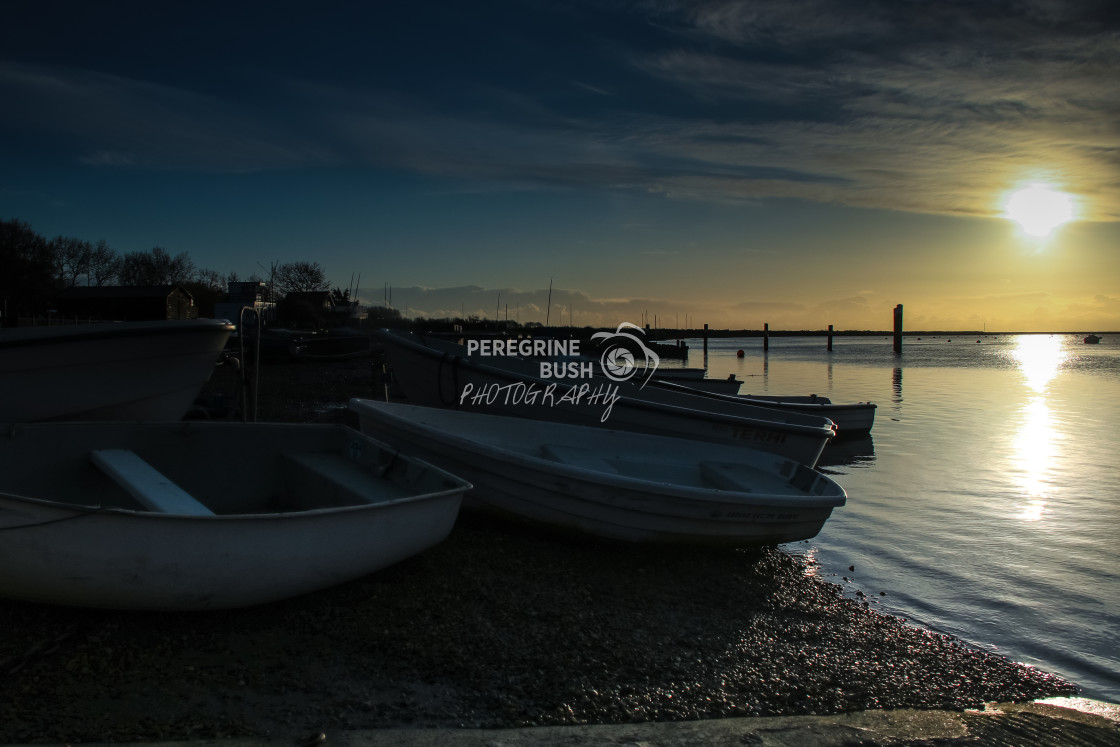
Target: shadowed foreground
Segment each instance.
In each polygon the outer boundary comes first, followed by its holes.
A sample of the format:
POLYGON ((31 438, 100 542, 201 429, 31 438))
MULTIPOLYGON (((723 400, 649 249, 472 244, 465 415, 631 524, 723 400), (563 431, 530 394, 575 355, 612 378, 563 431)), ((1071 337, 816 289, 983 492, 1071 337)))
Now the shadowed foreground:
MULTIPOLYGON (((418 557, 358 581, 302 598, 247 610, 167 614, 77 610, 0 600, 0 743, 162 740, 246 735, 279 736, 385 727, 505 727, 843 713, 873 708, 960 709, 1076 692, 1068 682, 879 613, 864 602, 844 598, 839 587, 815 576, 805 558, 779 550, 719 551, 619 547, 542 534, 464 514, 447 541, 418 557)), ((372 394, 367 361, 340 365, 286 365, 289 409, 261 399, 269 419, 347 419, 347 412, 323 405, 372 394), (300 400, 301 377, 323 382, 327 400, 300 400)))

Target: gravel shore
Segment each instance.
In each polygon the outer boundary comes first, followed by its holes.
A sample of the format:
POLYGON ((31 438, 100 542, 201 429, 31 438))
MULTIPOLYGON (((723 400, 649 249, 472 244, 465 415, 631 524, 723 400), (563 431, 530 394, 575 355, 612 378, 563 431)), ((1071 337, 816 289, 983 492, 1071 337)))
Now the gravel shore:
MULTIPOLYGON (((448 541, 415 558, 350 584, 273 605, 223 612, 176 614, 77 610, 0 600, 0 743, 161 740, 309 734, 332 730, 411 726, 489 727, 689 720, 732 716, 826 714, 886 708, 961 709, 1077 692, 1068 682, 878 612, 870 602, 844 598, 840 587, 821 578, 797 548, 711 551, 613 546, 553 535, 464 513, 448 541)), ((334 364, 288 363, 264 366, 259 398, 261 420, 354 422, 342 406, 351 396, 374 396, 370 360, 334 364)), ((209 391, 231 391, 232 372, 218 370, 209 391)))

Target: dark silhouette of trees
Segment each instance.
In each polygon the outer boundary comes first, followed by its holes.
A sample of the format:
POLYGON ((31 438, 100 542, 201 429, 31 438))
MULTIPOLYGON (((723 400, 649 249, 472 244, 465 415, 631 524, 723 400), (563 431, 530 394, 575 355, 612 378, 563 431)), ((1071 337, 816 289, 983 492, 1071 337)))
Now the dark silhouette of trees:
POLYGON ((274 280, 276 289, 283 294, 298 292, 325 291, 329 290, 330 286, 326 279, 325 269, 317 262, 297 261, 276 266, 274 280))
POLYGON ((131 252, 122 257, 117 274, 121 285, 148 286, 186 284, 195 279, 196 268, 188 253, 183 252, 173 257, 165 250, 159 247, 155 247, 148 252, 131 252))
POLYGON ((94 247, 90 242, 75 238, 59 236, 50 241, 49 248, 54 258, 57 275, 64 288, 74 287, 79 284, 79 280, 83 280, 88 277, 94 247))
POLYGON ((400 322, 402 318, 402 314, 398 309, 382 306, 372 306, 367 308, 367 318, 370 324, 383 324, 400 322))
MULTIPOLYGON (((10 326, 17 322, 19 314, 45 316, 52 309, 58 292, 77 285, 99 286, 122 285, 130 286, 181 285, 189 291, 204 312, 224 296, 228 281, 235 282, 238 276, 235 272, 223 277, 219 272, 205 268, 197 268, 187 251, 173 255, 161 247, 119 255, 102 239, 96 243, 71 237, 58 236, 49 241, 35 232, 26 221, 12 219, 0 221, 0 326, 10 326)), ((331 290, 324 269, 318 262, 297 261, 284 264, 274 263, 270 269, 270 300, 287 293, 331 290)), ((336 289, 335 296, 340 305, 352 304, 347 291, 336 289)), ((248 278, 252 283, 263 279, 254 273, 248 278)))
POLYGON ((194 277, 191 281, 181 284, 193 297, 198 307, 201 316, 211 316, 214 312, 215 304, 224 298, 227 286, 224 277, 217 271, 204 268, 196 271, 194 277))
POLYGON ((98 286, 111 285, 117 278, 121 260, 114 250, 107 246, 106 241, 102 238, 93 248, 88 261, 87 280, 89 285, 98 286))
POLYGON ((107 244, 103 238, 95 245, 88 241, 71 237, 58 236, 48 242, 48 249, 51 253, 55 275, 63 289, 81 285, 103 286, 111 284, 117 280, 121 259, 107 244))
POLYGON ((0 303, 1 323, 6 326, 15 324, 17 313, 44 314, 48 311, 56 289, 55 263, 48 242, 41 236, 34 232, 29 224, 17 219, 0 221, 0 303))

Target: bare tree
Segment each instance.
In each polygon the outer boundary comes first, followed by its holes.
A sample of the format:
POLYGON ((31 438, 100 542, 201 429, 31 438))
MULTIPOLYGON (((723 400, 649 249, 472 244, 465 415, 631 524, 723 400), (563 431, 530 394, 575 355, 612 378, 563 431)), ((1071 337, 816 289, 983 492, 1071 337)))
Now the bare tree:
POLYGON ((197 271, 195 277, 195 282, 200 285, 204 286, 208 289, 219 293, 225 290, 226 286, 224 278, 218 271, 210 269, 204 268, 197 271))
POLYGON ((91 284, 99 287, 108 284, 117 277, 121 259, 114 250, 109 247, 104 239, 100 239, 92 251, 90 257, 88 269, 88 278, 91 284))
POLYGON ((51 255, 46 239, 34 232, 27 222, 16 219, 0 221, 0 324, 7 326, 12 325, 20 312, 43 313, 49 308, 48 299, 52 296, 56 283, 51 255))
POLYGON ((49 249, 52 253, 58 277, 65 289, 79 284, 79 279, 88 278, 90 263, 93 251, 93 246, 90 242, 70 237, 57 236, 49 242, 49 249))
POLYGON ((284 294, 295 292, 320 291, 327 291, 330 287, 326 279, 326 273, 323 267, 316 262, 297 261, 280 265, 275 269, 275 284, 277 289, 284 294))
POLYGON ((148 252, 130 252, 122 258, 118 274, 121 283, 125 285, 148 286, 182 284, 191 282, 195 274, 195 267, 187 252, 183 252, 173 257, 165 250, 159 247, 155 247, 148 252))

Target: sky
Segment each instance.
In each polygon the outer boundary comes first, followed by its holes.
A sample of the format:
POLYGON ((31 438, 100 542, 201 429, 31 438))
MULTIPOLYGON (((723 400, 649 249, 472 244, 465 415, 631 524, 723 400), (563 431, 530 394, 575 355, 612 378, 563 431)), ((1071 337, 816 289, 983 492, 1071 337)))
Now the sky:
POLYGON ((105 241, 120 254, 160 247, 224 274, 263 275, 274 262, 317 260, 334 286, 352 288, 368 304, 391 304, 408 316, 468 315, 597 326, 647 322, 658 327, 890 329, 894 305, 904 304, 908 330, 1120 331, 1120 12, 1115 3, 1050 0, 932 2, 899 0, 617 1, 612 0, 377 3, 66 3, 7 0, 0 34, 0 219, 23 219, 39 234, 105 241), (1044 237, 1031 236, 1003 213, 1011 193, 1033 184, 1069 196, 1074 218, 1044 237))

